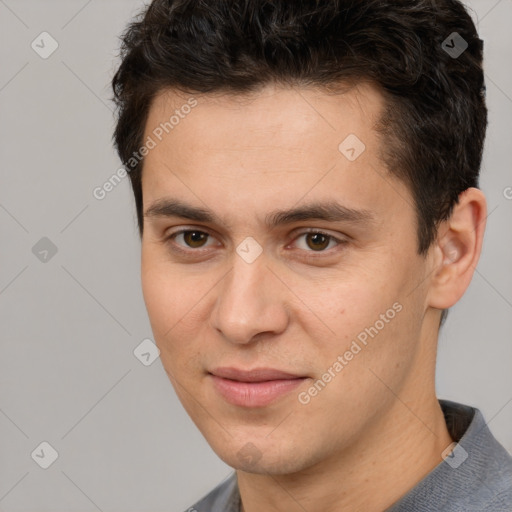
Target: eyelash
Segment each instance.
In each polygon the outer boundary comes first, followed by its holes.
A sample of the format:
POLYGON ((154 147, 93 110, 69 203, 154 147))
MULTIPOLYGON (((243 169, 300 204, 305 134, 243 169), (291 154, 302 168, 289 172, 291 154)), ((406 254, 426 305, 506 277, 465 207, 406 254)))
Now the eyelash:
MULTIPOLYGON (((297 234, 293 241, 297 240, 301 237, 308 234, 319 234, 328 238, 330 243, 332 241, 336 242, 336 246, 333 248, 320 251, 306 250, 301 250, 307 253, 313 253, 305 256, 307 258, 314 258, 323 257, 320 255, 330 255, 332 251, 341 246, 346 245, 348 241, 334 236, 321 230, 315 228, 311 228, 297 234), (319 256, 312 256, 316 253, 319 256)), ((186 233, 194 232, 204 234, 210 237, 210 233, 197 229, 183 229, 174 233, 173 233, 166 238, 166 242, 169 242, 173 251, 189 255, 192 253, 201 253, 204 249, 200 248, 196 249, 193 248, 185 249, 176 244, 174 240, 177 236, 186 233)))

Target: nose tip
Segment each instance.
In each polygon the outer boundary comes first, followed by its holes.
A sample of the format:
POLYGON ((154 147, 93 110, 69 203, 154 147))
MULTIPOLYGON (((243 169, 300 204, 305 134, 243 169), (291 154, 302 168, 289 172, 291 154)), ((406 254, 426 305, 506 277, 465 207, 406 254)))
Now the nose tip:
MULTIPOLYGON (((242 257, 238 258, 233 267, 218 288, 218 294, 212 314, 212 326, 228 340, 233 343, 242 344, 253 342, 265 335, 280 333, 285 329, 288 321, 288 316, 278 289, 280 284, 268 269, 264 261, 260 256, 250 264, 242 257)), ((252 250, 251 242, 247 240, 248 253, 252 250)))

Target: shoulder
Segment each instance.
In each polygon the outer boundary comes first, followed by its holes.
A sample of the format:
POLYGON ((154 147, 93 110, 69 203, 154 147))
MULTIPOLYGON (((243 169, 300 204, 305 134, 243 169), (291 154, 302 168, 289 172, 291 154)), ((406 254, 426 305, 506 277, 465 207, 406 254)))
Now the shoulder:
POLYGON ((465 450, 465 459, 458 465, 451 467, 446 461, 442 463, 444 470, 443 479, 452 483, 460 492, 459 500, 454 500, 454 504, 460 504, 457 509, 466 512, 512 512, 512 457, 492 434, 482 414, 478 409, 448 401, 444 401, 443 406, 445 413, 451 412, 460 423, 464 423, 465 418, 471 419, 465 431, 456 433, 455 441, 465 450))
POLYGON ((495 444, 492 448, 492 454, 493 460, 489 465, 485 474, 481 476, 482 486, 482 501, 478 510, 484 512, 512 512, 512 458, 508 452, 495 440, 495 444))
POLYGON ((234 471, 229 477, 219 484, 211 491, 192 506, 188 508, 185 512, 239 512, 239 504, 240 500, 236 476, 234 471))
POLYGON ((479 509, 479 511, 484 512, 508 512, 512 511, 512 473, 510 479, 510 487, 497 495, 486 504, 483 508, 479 509))
POLYGON ((480 411, 472 407, 448 401, 440 401, 452 439, 458 444, 453 452, 457 454, 454 459, 447 457, 400 500, 391 507, 387 512, 408 512, 412 510, 426 512, 443 510, 443 512, 512 512, 512 457, 491 433, 480 411))

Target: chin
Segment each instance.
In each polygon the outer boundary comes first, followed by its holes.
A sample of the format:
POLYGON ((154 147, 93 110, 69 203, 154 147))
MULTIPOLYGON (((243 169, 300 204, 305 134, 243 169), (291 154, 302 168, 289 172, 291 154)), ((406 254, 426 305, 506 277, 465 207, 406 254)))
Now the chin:
POLYGON ((266 446, 263 438, 260 443, 248 441, 242 442, 232 442, 222 448, 212 446, 215 452, 223 462, 235 469, 248 473, 272 475, 287 475, 295 473, 305 469, 314 463, 307 463, 307 455, 302 448, 298 448, 294 446, 289 446, 285 447, 276 445, 267 441, 266 446), (234 446, 240 446, 240 449, 233 450, 234 446))

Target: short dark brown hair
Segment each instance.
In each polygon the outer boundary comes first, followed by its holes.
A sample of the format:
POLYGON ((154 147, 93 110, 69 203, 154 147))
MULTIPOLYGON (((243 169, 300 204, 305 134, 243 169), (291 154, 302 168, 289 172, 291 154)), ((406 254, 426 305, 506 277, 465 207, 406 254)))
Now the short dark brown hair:
POLYGON ((142 145, 145 126, 152 101, 163 89, 173 89, 190 94, 224 92, 236 94, 253 92, 270 83, 325 87, 326 91, 344 83, 372 82, 384 95, 387 104, 379 126, 386 143, 381 156, 389 171, 410 186, 417 214, 418 254, 425 254, 436 238, 438 223, 449 218, 460 193, 470 187, 477 187, 487 120, 482 57, 483 42, 479 39, 474 23, 462 3, 456 0, 159 0, 153 0, 129 26, 122 37, 121 62, 112 82, 118 116, 114 139, 120 158, 128 169, 135 197, 140 236, 143 232, 141 173, 144 161, 130 162, 131 157, 142 145))

